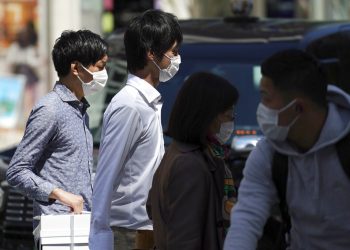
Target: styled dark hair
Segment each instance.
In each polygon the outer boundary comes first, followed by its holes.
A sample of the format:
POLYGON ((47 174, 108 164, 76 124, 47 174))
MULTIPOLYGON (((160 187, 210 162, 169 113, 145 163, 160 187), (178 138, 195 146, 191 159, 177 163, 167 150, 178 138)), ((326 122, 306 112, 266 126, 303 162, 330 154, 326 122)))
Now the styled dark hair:
POLYGON ((222 77, 208 72, 198 72, 190 76, 184 83, 178 94, 170 116, 168 128, 166 134, 176 140, 187 143, 200 145, 204 146, 206 143, 206 138, 209 127, 217 115, 225 111, 237 103, 239 95, 237 90, 232 84, 222 77))
POLYGON ((68 30, 63 32, 59 38, 55 42, 52 52, 52 59, 56 70, 59 77, 66 76, 70 71, 70 66, 72 62, 77 61, 81 63, 86 67, 96 63, 96 62, 104 57, 107 53, 108 46, 106 42, 98 35, 88 30, 70 31, 68 30))
POLYGON ((124 35, 124 42, 126 54, 128 71, 133 72, 144 68, 147 62, 146 57, 148 51, 152 51, 157 57, 161 58, 165 52, 171 48, 176 41, 180 45, 182 42, 182 33, 177 19, 174 15, 158 10, 148 10, 139 16, 135 17, 130 23, 124 35))
POLYGON ((309 54, 303 51, 295 49, 291 49, 278 52, 267 59, 262 64, 261 69, 262 75, 271 79, 275 87, 283 93, 286 98, 290 94, 301 94, 313 101, 316 104, 321 107, 326 107, 327 103, 326 97, 327 91, 327 82, 326 77, 321 70, 316 59, 309 54))

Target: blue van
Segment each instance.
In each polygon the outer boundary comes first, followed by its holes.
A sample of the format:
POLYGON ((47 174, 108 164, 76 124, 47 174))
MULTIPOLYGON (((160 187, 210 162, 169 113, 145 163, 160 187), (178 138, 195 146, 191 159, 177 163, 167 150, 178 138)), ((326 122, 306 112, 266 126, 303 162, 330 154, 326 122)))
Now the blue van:
MULTIPOLYGON (((317 45, 337 34, 350 34, 350 22, 335 22, 276 19, 261 20, 250 17, 231 17, 220 19, 194 20, 180 21, 184 39, 180 51, 182 61, 179 71, 175 77, 166 83, 161 83, 158 88, 161 93, 164 103, 162 111, 162 125, 166 130, 171 109, 179 89, 186 78, 191 74, 198 71, 208 71, 225 77, 237 87, 241 96, 237 105, 235 126, 236 131, 232 141, 232 150, 241 155, 248 154, 262 136, 256 121, 256 110, 259 100, 260 65, 264 59, 281 50, 295 48, 305 50, 312 47, 315 52, 317 45)), ((100 110, 91 113, 98 114, 98 117, 94 117, 96 126, 95 141, 98 145, 100 124, 103 110, 117 91, 121 88, 126 81, 127 77, 125 54, 123 42, 123 30, 117 30, 107 38, 110 46, 108 70, 110 79, 102 99, 106 105, 99 105, 100 110)), ((331 58, 322 58, 321 62, 337 63, 336 55, 332 55, 331 58)), ((170 138, 165 138, 166 145, 170 142, 170 138)), ((318 51, 317 56, 323 54, 318 51)))

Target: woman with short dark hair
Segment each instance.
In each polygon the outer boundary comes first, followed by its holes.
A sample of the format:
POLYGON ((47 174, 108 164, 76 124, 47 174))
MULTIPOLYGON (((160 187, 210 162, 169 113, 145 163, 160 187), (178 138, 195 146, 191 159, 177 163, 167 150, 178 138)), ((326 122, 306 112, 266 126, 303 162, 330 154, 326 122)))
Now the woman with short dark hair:
POLYGON ((235 87, 222 77, 210 73, 200 72, 190 76, 185 82, 178 95, 170 117, 167 134, 174 139, 168 148, 161 163, 154 176, 148 199, 148 215, 153 219, 155 243, 156 247, 163 250, 178 249, 186 250, 193 249, 209 250, 223 249, 223 239, 233 201, 234 190, 232 177, 224 162, 225 155, 227 151, 224 145, 232 135, 234 124, 234 108, 238 99, 238 92, 235 87))

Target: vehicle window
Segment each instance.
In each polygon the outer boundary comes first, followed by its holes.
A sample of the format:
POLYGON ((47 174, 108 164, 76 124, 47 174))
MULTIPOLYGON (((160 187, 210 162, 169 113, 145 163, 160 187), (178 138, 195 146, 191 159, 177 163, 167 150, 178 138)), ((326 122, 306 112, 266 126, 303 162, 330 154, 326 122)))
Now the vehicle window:
MULTIPOLYGON (((236 109, 237 116, 235 122, 236 129, 241 129, 258 130, 258 126, 256 120, 256 109, 260 98, 258 89, 260 80, 260 67, 253 63, 240 63, 217 59, 189 58, 185 58, 178 73, 175 77, 168 82, 160 84, 158 88, 161 94, 164 103, 162 111, 162 121, 163 129, 166 130, 171 110, 176 98, 176 96, 184 81, 190 74, 200 71, 208 71, 224 77, 234 84, 240 93, 240 97, 236 109)), ((126 81, 126 62, 122 60, 110 60, 107 67, 109 78, 108 84, 102 92, 88 98, 89 102, 92 104, 88 111, 90 118, 90 127, 92 131, 94 139, 94 143, 99 143, 102 126, 102 119, 104 111, 113 97, 124 84, 126 81)), ((169 138, 166 138, 166 145, 169 141, 169 138)))
POLYGON ((177 93, 185 79, 192 73, 200 71, 208 71, 224 77, 236 86, 239 92, 240 96, 236 111, 237 115, 237 118, 235 122, 236 128, 245 129, 257 129, 256 114, 256 110, 260 97, 259 93, 260 71, 260 67, 253 64, 248 64, 232 63, 225 61, 206 61, 202 59, 187 59, 181 64, 179 73, 168 83, 161 83, 158 90, 161 92, 164 103, 162 111, 162 123, 164 128, 166 128, 169 120, 170 112, 176 98, 177 93))

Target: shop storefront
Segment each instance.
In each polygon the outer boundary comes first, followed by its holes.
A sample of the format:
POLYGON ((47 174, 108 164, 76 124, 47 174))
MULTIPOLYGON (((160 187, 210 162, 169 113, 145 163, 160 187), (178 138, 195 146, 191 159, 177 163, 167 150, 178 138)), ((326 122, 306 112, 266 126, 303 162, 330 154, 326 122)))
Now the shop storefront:
POLYGON ((0 3, 0 46, 1 50, 5 49, 9 47, 11 43, 15 41, 17 33, 22 29, 30 22, 36 26, 38 22, 37 5, 37 0, 1 0, 0 3))

